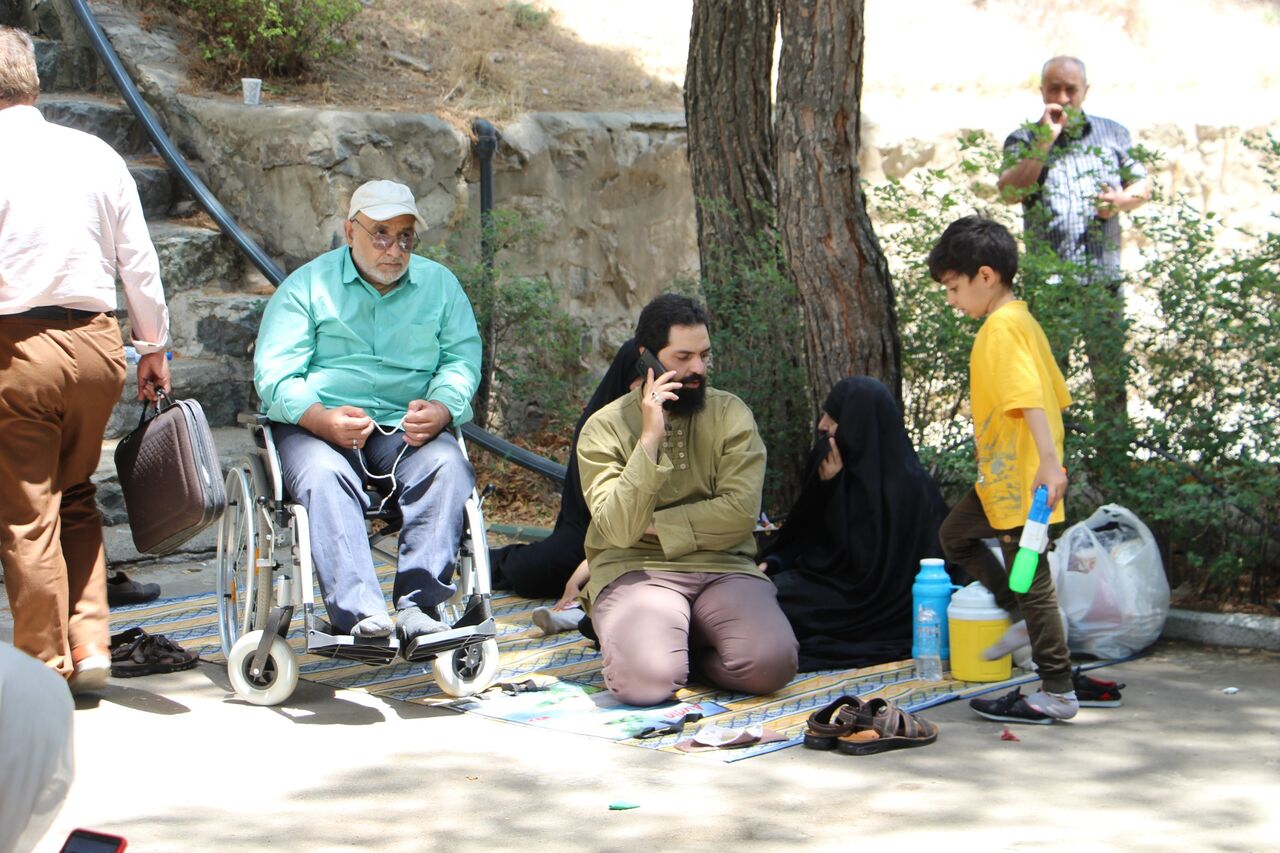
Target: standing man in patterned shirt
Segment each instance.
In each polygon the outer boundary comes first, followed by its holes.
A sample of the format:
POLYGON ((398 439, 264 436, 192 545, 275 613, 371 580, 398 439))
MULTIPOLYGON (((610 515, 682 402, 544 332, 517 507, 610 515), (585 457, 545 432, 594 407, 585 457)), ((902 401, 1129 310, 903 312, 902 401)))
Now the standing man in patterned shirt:
MULTIPOLYGON (((1116 121, 1086 114, 1082 107, 1088 88, 1084 62, 1072 56, 1055 56, 1042 67, 1041 92, 1045 108, 1038 122, 1016 129, 1004 142, 1005 163, 1009 164, 997 182, 1004 202, 1022 204, 1028 253, 1033 253, 1037 242, 1048 246, 1057 257, 1069 264, 1068 278, 1090 289, 1091 316, 1080 328, 1095 388, 1095 422, 1104 421, 1127 428, 1126 403, 1128 360, 1124 354, 1125 328, 1120 265, 1120 225, 1117 213, 1133 211, 1150 199, 1150 187, 1144 166, 1133 157, 1130 132, 1116 121)), ((1056 349, 1064 359, 1068 348, 1060 344, 1056 349)))

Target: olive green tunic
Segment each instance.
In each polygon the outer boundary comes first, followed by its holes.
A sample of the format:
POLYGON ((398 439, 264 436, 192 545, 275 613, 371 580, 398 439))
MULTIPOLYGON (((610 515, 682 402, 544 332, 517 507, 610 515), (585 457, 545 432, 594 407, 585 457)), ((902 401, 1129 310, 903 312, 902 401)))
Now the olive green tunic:
POLYGON ((705 407, 695 415, 671 418, 655 464, 638 444, 643 424, 639 388, 599 410, 582 428, 577 449, 584 496, 592 518, 584 541, 591 572, 585 595, 589 606, 613 580, 630 571, 757 572, 753 531, 759 514, 767 453, 749 408, 733 394, 708 387, 705 407), (658 536, 643 532, 652 522, 658 536))

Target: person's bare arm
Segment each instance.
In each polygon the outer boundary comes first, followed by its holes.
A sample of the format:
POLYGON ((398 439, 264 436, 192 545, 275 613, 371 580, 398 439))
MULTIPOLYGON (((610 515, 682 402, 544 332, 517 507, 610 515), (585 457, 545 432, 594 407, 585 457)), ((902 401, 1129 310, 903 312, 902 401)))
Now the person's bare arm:
POLYGON ((164 350, 141 355, 137 365, 137 397, 139 401, 145 399, 155 402, 157 398, 157 392, 162 389, 166 393, 170 393, 170 373, 169 366, 164 350))
POLYGON ((554 610, 561 611, 571 609, 578 606, 578 600, 582 590, 588 582, 590 574, 588 561, 584 559, 578 565, 566 583, 561 597, 553 607, 554 610))
POLYGON ((641 395, 642 425, 640 444, 650 459, 657 461, 659 448, 665 436, 666 426, 666 415, 664 404, 669 400, 678 400, 677 390, 682 387, 681 383, 674 381, 675 371, 668 371, 656 377, 650 368, 647 373, 641 395))
POLYGON ((1116 188, 1106 184, 1096 200, 1098 214, 1100 218, 1107 219, 1119 212, 1130 212, 1140 207, 1150 199, 1151 189, 1149 181, 1145 177, 1122 188, 1116 188))
POLYGON ((1032 490, 1044 484, 1048 490, 1048 504, 1052 509, 1065 493, 1068 480, 1062 467, 1045 412, 1042 408, 1025 408, 1020 411, 1031 433, 1039 455, 1039 462, 1032 490))
POLYGON ((1061 134, 1067 122, 1067 115, 1063 107, 1057 104, 1048 104, 1037 126, 1048 130, 1036 134, 1033 144, 1024 157, 1001 174, 997 183, 1001 199, 1004 203, 1020 203, 1025 194, 1023 191, 1035 185, 1044 167, 1045 160, 1053 144, 1061 134))

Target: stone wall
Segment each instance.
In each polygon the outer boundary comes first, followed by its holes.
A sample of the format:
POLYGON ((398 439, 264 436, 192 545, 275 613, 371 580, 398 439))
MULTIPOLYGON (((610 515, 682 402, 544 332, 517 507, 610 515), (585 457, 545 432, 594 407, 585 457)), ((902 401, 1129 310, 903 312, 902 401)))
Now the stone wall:
MULTIPOLYGON (((525 116, 502 131, 502 141, 494 163, 496 207, 518 211, 537 223, 537 238, 518 255, 501 259, 516 272, 549 278, 562 291, 564 305, 596 326, 614 329, 600 345, 607 348, 620 342, 616 326, 628 326, 641 305, 677 277, 696 274, 697 258, 682 116, 666 114, 537 114, 525 116)), ((450 228, 478 220, 478 185, 468 137, 435 116, 322 110, 286 106, 250 108, 233 102, 180 95, 165 108, 167 125, 216 195, 286 268, 293 268, 338 243, 351 192, 365 180, 390 176, 410 186, 431 229, 425 240, 442 242, 450 228)))

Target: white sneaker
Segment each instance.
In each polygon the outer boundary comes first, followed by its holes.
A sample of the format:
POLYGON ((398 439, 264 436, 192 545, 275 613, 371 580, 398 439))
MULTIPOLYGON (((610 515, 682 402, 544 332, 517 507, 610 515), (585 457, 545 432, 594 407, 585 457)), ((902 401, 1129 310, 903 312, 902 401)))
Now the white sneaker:
POLYGON ((1026 704, 1036 711, 1054 720, 1065 720, 1073 718, 1079 710, 1078 698, 1074 690, 1064 693, 1052 693, 1041 689, 1030 695, 1025 697, 1026 704))
POLYGON ((74 671, 68 683, 73 695, 95 692, 105 687, 110 674, 111 660, 107 655, 98 654, 89 656, 74 665, 74 671))

